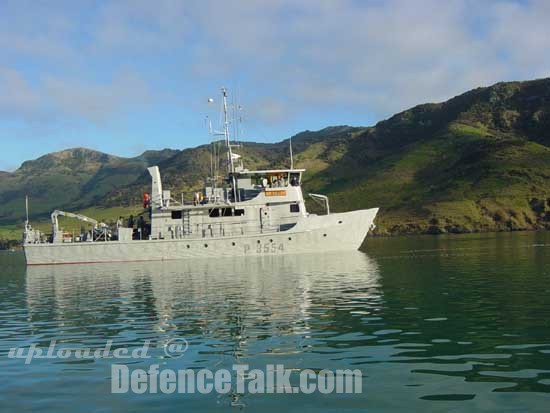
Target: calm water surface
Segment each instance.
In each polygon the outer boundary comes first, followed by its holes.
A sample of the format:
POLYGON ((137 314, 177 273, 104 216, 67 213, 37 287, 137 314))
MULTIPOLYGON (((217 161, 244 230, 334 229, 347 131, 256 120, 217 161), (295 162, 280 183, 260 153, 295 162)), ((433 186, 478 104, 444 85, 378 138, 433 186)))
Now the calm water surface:
POLYGON ((548 411, 550 404, 550 233, 518 233, 510 234, 404 238, 369 240, 368 252, 141 264, 35 267, 25 268, 21 254, 0 253, 0 372, 0 411, 56 412, 81 410, 102 412, 259 411, 436 411, 548 411), (101 348, 111 339, 116 347, 140 348, 147 339, 159 346, 174 337, 185 337, 190 347, 181 359, 167 359, 160 348, 151 349, 152 359, 133 360, 133 367, 147 368, 149 364, 159 363, 166 368, 230 368, 235 362, 264 370, 266 364, 282 364, 291 369, 334 369, 359 368, 363 373, 363 394, 259 395, 111 394, 110 370, 112 360, 33 360, 31 364, 7 357, 10 347, 46 346, 55 339, 59 346, 101 348))

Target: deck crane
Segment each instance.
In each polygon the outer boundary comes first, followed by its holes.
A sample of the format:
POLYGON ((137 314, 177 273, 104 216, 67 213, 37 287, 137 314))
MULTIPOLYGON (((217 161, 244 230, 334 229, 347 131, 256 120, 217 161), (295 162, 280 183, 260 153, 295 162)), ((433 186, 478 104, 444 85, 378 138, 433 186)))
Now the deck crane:
POLYGON ((54 210, 51 215, 52 233, 54 242, 61 242, 63 234, 60 232, 59 228, 58 217, 61 216, 72 218, 92 224, 94 229, 98 228, 98 226, 103 227, 107 226, 103 223, 100 223, 94 219, 81 214, 74 213, 58 210, 54 210))

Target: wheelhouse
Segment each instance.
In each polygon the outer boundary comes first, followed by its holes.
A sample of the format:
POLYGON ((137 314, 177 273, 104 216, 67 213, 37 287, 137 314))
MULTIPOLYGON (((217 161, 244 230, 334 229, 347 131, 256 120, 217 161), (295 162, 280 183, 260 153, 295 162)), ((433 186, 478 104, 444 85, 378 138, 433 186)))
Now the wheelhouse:
POLYGON ((233 192, 236 196, 236 202, 242 202, 251 200, 257 197, 259 194, 264 193, 266 197, 286 196, 286 188, 293 187, 298 187, 301 185, 302 173, 306 170, 302 169, 274 169, 272 170, 262 170, 237 172, 230 174, 230 182, 235 188, 233 192))

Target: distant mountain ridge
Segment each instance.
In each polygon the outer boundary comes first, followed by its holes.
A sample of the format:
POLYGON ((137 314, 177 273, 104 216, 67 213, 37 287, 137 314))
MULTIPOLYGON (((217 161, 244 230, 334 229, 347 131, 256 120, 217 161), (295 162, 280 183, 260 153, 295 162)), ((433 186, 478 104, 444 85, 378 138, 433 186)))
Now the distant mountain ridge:
POLYGON ((22 201, 27 194, 32 199, 32 216, 37 217, 46 215, 53 208, 81 209, 93 204, 100 204, 109 193, 117 188, 129 185, 149 166, 173 155, 177 150, 149 151, 135 158, 122 158, 86 148, 74 148, 48 154, 31 161, 26 161, 15 171, 2 176, 0 182, 0 223, 12 223, 22 219, 22 201))
MULTIPOLYGON (((338 211, 379 206, 378 234, 462 232, 550 228, 550 78, 530 81, 501 83, 467 92, 442 103, 422 104, 397 114, 371 127, 334 126, 317 131, 304 131, 292 137, 295 166, 307 168, 304 183, 305 191, 325 193, 330 196, 332 209, 338 211)), ((138 205, 143 191, 149 188, 148 165, 159 164, 165 186, 175 194, 199 189, 210 170, 210 144, 182 150, 147 151, 135 158, 123 158, 83 148, 77 148, 49 154, 23 164, 13 173, 0 173, 0 225, 22 221, 22 201, 26 193, 31 197, 33 217, 44 217, 54 208, 79 210, 92 206, 108 207, 138 205)), ((239 151, 249 169, 288 166, 288 139, 273 144, 246 142, 239 151)))

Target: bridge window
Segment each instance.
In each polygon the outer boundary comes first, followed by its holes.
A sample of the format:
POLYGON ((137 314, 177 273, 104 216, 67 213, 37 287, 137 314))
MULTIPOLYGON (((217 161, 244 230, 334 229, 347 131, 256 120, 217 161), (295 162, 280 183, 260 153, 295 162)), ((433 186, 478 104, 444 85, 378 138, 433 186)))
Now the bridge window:
POLYGON ((172 211, 171 214, 171 218, 174 219, 182 219, 182 211, 180 210, 178 211, 172 211))
POLYGON ((212 217, 223 217, 240 216, 244 215, 245 211, 244 209, 224 208, 213 208, 209 210, 209 216, 212 217))
POLYGON ((301 174, 299 173, 291 173, 290 176, 290 185, 293 186, 299 186, 301 182, 300 183, 301 178, 301 174))
POLYGON ((296 213, 300 212, 299 204, 295 203, 296 204, 290 204, 290 212, 292 213, 296 213))

